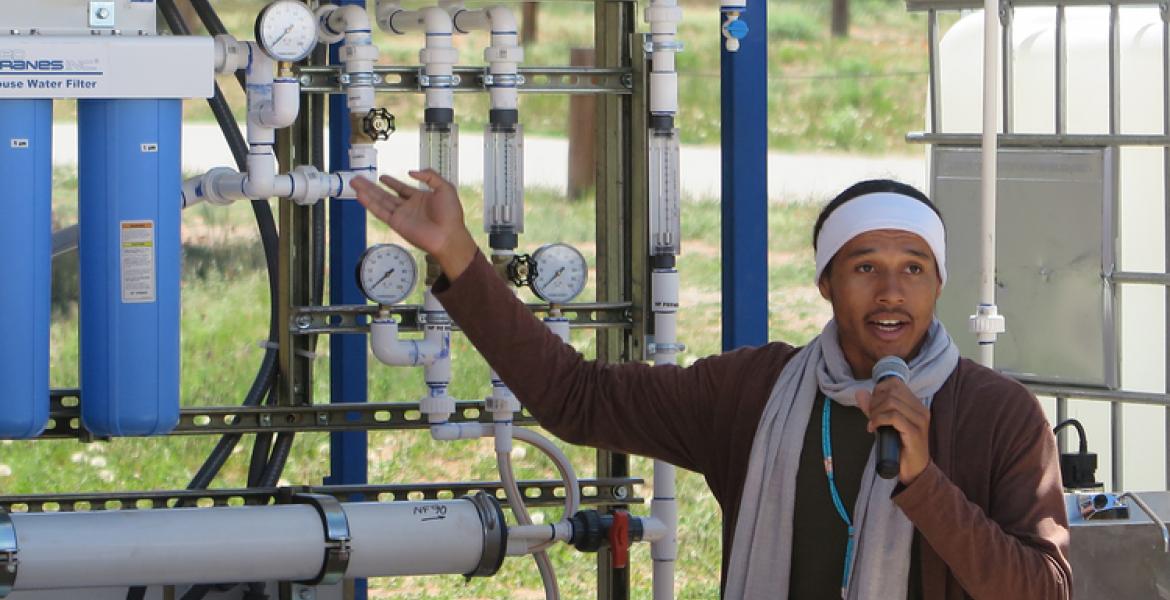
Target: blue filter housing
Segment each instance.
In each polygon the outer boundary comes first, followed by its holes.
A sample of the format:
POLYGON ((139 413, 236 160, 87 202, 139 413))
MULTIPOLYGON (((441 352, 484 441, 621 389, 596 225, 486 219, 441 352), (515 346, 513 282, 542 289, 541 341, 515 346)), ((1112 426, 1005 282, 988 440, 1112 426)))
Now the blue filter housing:
POLYGON ((4 282, 0 296, 0 314, 7 316, 3 343, 0 347, 0 385, 5 390, 0 396, 0 438, 27 438, 36 436, 45 428, 49 415, 49 330, 51 247, 51 187, 52 99, 0 99, 0 180, 4 181, 5 190, 0 196, 0 250, 7 259, 0 262, 0 281, 4 282))
POLYGON ((131 436, 161 434, 173 430, 179 419, 180 286, 181 100, 78 100, 79 145, 81 417, 84 428, 99 436, 131 436))

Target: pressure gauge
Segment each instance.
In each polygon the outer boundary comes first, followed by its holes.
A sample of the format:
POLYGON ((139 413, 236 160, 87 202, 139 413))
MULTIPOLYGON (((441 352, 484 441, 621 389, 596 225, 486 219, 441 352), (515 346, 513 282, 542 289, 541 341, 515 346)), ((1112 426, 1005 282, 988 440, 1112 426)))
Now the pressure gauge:
POLYGON ((569 302, 581 293, 585 286, 588 268, 586 261, 582 254, 571 246, 561 243, 543 245, 533 253, 532 259, 536 266, 536 273, 531 282, 532 289, 539 297, 548 302, 561 304, 569 302))
POLYGON ((405 248, 395 244, 380 244, 369 247, 363 254, 359 262, 357 276, 360 289, 371 301, 384 305, 396 304, 406 298, 412 291, 417 281, 417 267, 413 258, 405 248))
POLYGON ((266 54, 276 61, 297 62, 307 57, 313 50, 317 42, 317 29, 316 18, 310 9, 302 2, 295 0, 277 0, 266 6, 257 17, 255 29, 256 40, 266 54))

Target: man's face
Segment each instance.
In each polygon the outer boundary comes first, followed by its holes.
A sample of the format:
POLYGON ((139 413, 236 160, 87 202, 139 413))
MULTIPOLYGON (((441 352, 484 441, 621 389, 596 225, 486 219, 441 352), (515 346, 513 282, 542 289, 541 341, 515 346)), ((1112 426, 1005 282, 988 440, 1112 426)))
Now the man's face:
POLYGON ((822 296, 831 302, 838 327, 840 344, 856 378, 869 378, 875 362, 885 356, 894 355, 908 361, 916 355, 932 322, 935 303, 941 292, 941 285, 934 256, 928 244, 916 234, 898 230, 876 230, 859 235, 844 245, 831 260, 828 274, 822 276, 818 286, 822 296))

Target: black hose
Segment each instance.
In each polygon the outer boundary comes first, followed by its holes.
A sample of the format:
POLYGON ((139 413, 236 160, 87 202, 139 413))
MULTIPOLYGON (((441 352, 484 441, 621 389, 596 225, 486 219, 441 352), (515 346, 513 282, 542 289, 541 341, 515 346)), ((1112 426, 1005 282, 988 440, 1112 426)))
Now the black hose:
POLYGON ((1086 433, 1081 423, 1075 419, 1067 419, 1056 426, 1053 430, 1054 435, 1058 433, 1063 429, 1070 426, 1074 427, 1076 429, 1079 438, 1078 453, 1084 455, 1088 453, 1087 440, 1086 433))

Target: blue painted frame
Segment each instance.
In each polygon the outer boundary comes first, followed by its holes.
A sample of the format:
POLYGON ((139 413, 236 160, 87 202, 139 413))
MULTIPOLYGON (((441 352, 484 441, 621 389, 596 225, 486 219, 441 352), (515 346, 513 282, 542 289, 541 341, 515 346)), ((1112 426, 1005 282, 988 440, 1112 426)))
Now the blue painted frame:
POLYGON ((767 86, 767 0, 751 0, 740 18, 748 24, 749 31, 737 52, 721 51, 722 222, 721 226, 723 326, 723 350, 764 344, 768 338, 767 194, 768 107, 767 86))
MULTIPOLYGON (((366 211, 357 201, 329 199, 329 300, 331 305, 364 304, 365 300, 357 285, 354 275, 358 261, 366 246, 366 211)), ((361 334, 330 335, 330 403, 364 403, 368 401, 366 336, 361 334)), ((368 482, 367 457, 368 437, 365 431, 331 433, 330 476, 325 479, 326 484, 364 484, 368 482)), ((349 140, 351 131, 346 96, 334 93, 329 100, 329 151, 331 172, 349 168, 349 140)), ((365 600, 367 596, 367 581, 358 578, 355 582, 354 600, 365 600)), ((329 52, 330 64, 339 64, 340 43, 331 45, 329 52)), ((365 0, 335 0, 335 4, 366 6, 365 0)))

